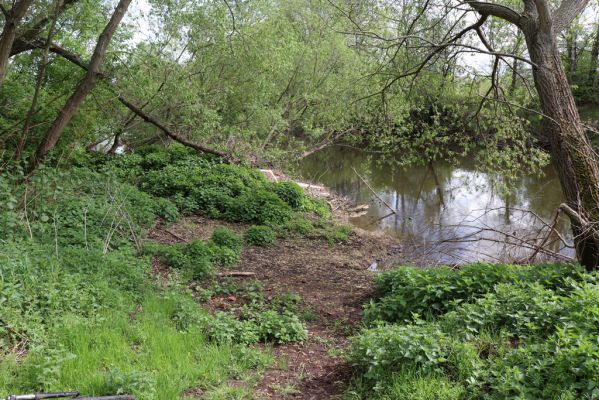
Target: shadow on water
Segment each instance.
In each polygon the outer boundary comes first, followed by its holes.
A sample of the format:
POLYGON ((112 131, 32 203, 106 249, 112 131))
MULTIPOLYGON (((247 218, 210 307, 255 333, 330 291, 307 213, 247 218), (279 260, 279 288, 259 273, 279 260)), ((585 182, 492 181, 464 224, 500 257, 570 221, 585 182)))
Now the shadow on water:
POLYGON ((542 177, 525 176, 518 178, 509 195, 493 188, 491 175, 478 171, 474 162, 466 160, 457 166, 439 162, 428 165, 396 169, 377 161, 376 157, 358 150, 334 147, 305 159, 299 169, 305 179, 322 183, 336 193, 356 204, 369 204, 367 214, 349 219, 352 224, 366 230, 383 232, 401 239, 404 248, 402 259, 417 263, 429 263, 458 264, 477 261, 528 262, 534 257, 534 261, 562 260, 573 256, 568 220, 561 216, 556 219, 556 211, 562 199, 562 194, 554 169, 550 166, 546 168, 542 177), (368 186, 372 188, 384 202, 378 199, 368 186), (385 203, 397 211, 393 214, 385 203), (538 251, 540 243, 544 249, 538 251), (358 173, 368 184, 363 182, 358 173))

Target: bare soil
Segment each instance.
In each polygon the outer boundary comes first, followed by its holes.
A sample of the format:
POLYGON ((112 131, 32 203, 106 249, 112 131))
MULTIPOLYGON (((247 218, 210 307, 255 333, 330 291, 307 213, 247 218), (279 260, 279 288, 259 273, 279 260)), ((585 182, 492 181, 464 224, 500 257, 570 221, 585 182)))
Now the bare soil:
MULTIPOLYGON (((367 269, 374 261, 388 258, 398 251, 398 244, 394 239, 359 230, 352 233, 346 242, 331 245, 320 239, 297 238, 279 239, 275 245, 269 248, 246 246, 243 251, 241 261, 234 270, 255 273, 254 278, 259 280, 267 298, 291 292, 301 296, 304 308, 313 310, 314 320, 306 323, 309 331, 309 338, 306 342, 274 346, 273 351, 280 361, 268 369, 254 390, 257 399, 300 399, 321 400, 337 398, 345 390, 353 372, 351 367, 340 354, 346 349, 349 336, 356 332, 361 320, 362 306, 372 294, 372 282, 374 273, 367 269)), ((207 240, 216 226, 226 226, 240 233, 247 227, 198 217, 191 217, 169 227, 160 226, 150 233, 150 238, 165 243, 185 242, 195 239, 207 240)), ((166 273, 161 265, 155 265, 155 271, 161 277, 166 273)), ((236 301, 232 298, 216 301, 236 301)), ((211 303, 208 308, 213 308, 217 304, 211 303)), ((241 277, 233 279, 249 279, 241 277)))

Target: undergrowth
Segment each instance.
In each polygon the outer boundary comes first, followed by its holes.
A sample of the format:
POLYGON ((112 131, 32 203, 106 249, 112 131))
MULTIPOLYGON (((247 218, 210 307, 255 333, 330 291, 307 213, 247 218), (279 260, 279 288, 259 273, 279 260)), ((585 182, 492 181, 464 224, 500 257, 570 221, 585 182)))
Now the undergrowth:
POLYGON ((362 373, 347 394, 347 398, 408 399, 599 399, 599 288, 597 275, 587 273, 578 265, 549 265, 529 266, 474 264, 454 271, 447 268, 421 269, 405 267, 383 274, 376 280, 377 298, 366 307, 368 325, 352 342, 350 358, 362 373))
POLYGON ((26 181, 18 167, 8 163, 0 171, 0 356, 0 394, 76 390, 87 395, 134 394, 140 399, 180 399, 187 390, 200 390, 205 398, 246 398, 263 369, 273 361, 270 353, 246 346, 254 342, 282 343, 305 340, 307 332, 296 310, 267 302, 259 289, 247 291, 250 299, 239 309, 213 315, 201 308, 189 285, 208 281, 219 267, 234 267, 240 258, 245 238, 225 228, 216 228, 210 240, 171 245, 156 244, 148 240, 147 233, 159 219, 167 224, 193 213, 234 222, 261 224, 280 236, 314 234, 313 220, 321 224, 331 216, 325 203, 312 200, 296 185, 290 182, 270 183, 257 171, 243 167, 223 164, 217 159, 198 156, 179 146, 167 148, 149 147, 132 154, 113 157, 76 152, 65 169, 42 167, 26 181), (151 260, 155 256, 179 273, 169 285, 156 285, 151 273, 151 260), (227 384, 230 379, 245 381, 248 385, 233 387, 227 384))

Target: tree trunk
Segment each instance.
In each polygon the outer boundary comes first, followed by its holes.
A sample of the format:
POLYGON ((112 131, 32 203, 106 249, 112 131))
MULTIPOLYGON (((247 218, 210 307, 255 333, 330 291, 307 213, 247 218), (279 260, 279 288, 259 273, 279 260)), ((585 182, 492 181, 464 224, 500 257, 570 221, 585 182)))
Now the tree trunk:
POLYGON ((53 149, 61 135, 64 129, 71 120, 78 108, 83 102, 88 94, 93 88, 97 79, 100 74, 100 66, 109 44, 112 37, 129 6, 132 0, 120 0, 110 20, 104 29, 99 38, 85 76, 79 83, 75 91, 64 106, 60 111, 58 116, 46 134, 45 138, 38 148, 29 168, 30 175, 44 159, 49 151, 53 149))
POLYGON ((63 3, 63 0, 56 0, 56 4, 54 16, 50 25, 48 33, 42 53, 42 59, 40 62, 33 98, 24 123, 23 130, 15 151, 15 160, 19 162, 27 142, 32 121, 33 116, 36 112, 38 100, 47 68, 49 63, 49 49, 53 38, 57 20, 63 3))
POLYGON ((6 73, 11 52, 16 36, 18 26, 33 1, 34 0, 21 0, 16 2, 10 10, 5 11, 5 22, 3 30, 0 36, 0 87, 1 87, 6 75, 6 73))
POLYGON ((555 41, 554 34, 537 31, 525 35, 531 60, 536 64, 533 70, 535 85, 538 92, 542 111, 545 115, 544 128, 549 138, 552 161, 556 167, 566 202, 573 212, 569 216, 572 224, 578 260, 589 270, 595 270, 599 264, 599 234, 593 224, 599 222, 599 170, 593 150, 583 128, 555 41))

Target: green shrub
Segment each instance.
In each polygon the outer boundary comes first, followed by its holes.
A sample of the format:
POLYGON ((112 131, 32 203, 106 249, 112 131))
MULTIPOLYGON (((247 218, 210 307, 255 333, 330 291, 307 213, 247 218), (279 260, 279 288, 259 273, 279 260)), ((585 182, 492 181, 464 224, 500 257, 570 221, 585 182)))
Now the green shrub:
POLYGON ((273 183, 273 192, 276 194, 291 207, 296 210, 302 208, 307 201, 307 198, 302 188, 294 182, 290 181, 282 181, 284 182, 273 183))
POLYGON ((287 314, 280 314, 273 310, 267 310, 265 311, 247 311, 244 315, 245 319, 241 320, 231 314, 220 312, 216 314, 210 322, 206 324, 206 334, 212 340, 218 343, 238 343, 249 344, 259 342, 286 343, 291 342, 302 341, 307 338, 307 330, 295 315, 287 314))
MULTIPOLYGON (((479 265, 466 266, 459 270, 419 270, 408 268, 382 275, 378 282, 380 292, 387 294, 374 307, 380 307, 386 299, 392 299, 391 318, 403 317, 396 324, 379 326, 364 330, 352 342, 351 351, 352 359, 364 374, 353 386, 367 398, 391 398, 397 387, 405 387, 400 382, 412 382, 415 377, 441 377, 452 384, 450 388, 461 389, 465 399, 483 398, 498 399, 514 398, 563 399, 596 398, 599 394, 596 378, 599 374, 599 343, 596 338, 599 327, 599 287, 594 274, 587 274, 570 265, 551 265, 527 267, 479 265), (406 313, 417 310, 430 318, 425 322, 406 313), (427 316, 426 306, 434 307, 427 316)), ((432 387, 430 392, 423 391, 423 396, 435 393, 432 387)))
POLYGON ((258 342, 260 339, 257 325, 251 320, 243 321, 228 313, 219 312, 210 318, 208 322, 204 324, 204 331, 206 335, 210 340, 220 344, 229 344, 233 343, 250 344, 258 342))
POLYGON ((287 313, 278 313, 273 310, 268 310, 263 312, 257 313, 252 316, 258 327, 258 334, 261 341, 279 343, 284 343, 302 341, 308 338, 308 332, 302 323, 296 315, 287 313))
POLYGON ((442 372, 442 366, 446 363, 448 336, 435 326, 430 324, 411 324, 407 325, 386 325, 365 330, 358 336, 353 339, 351 349, 351 359, 364 373, 364 377, 369 380, 378 381, 385 379, 391 373, 400 371, 404 368, 415 369, 426 373, 435 372, 442 372))
POLYGON ((241 257, 241 253, 240 249, 235 249, 224 246, 219 246, 212 242, 211 241, 208 245, 211 251, 211 258, 212 262, 221 266, 230 266, 234 265, 239 261, 241 257))
POLYGON ((242 249, 243 244, 243 240, 241 237, 231 230, 223 227, 218 227, 214 229, 212 234, 211 239, 216 245, 226 247, 233 250, 238 251, 242 249))
POLYGON ((296 217, 282 225, 280 229, 280 233, 284 236, 288 234, 295 235, 300 235, 304 236, 309 234, 314 231, 314 226, 311 221, 305 218, 300 217, 296 217))
POLYGON ((490 364, 486 384, 490 389, 493 398, 528 398, 551 399, 565 398, 578 399, 596 399, 599 395, 599 384, 596 379, 599 375, 599 344, 597 340, 596 332, 582 335, 576 331, 572 332, 566 329, 559 331, 545 343, 521 347, 508 353, 503 357, 494 359, 490 364))
POLYGON ((530 267, 499 264, 471 264, 454 271, 446 267, 430 269, 403 267, 382 274, 375 280, 375 288, 379 299, 366 307, 365 314, 367 320, 400 321, 410 319, 413 313, 424 315, 438 315, 455 308, 457 304, 470 301, 491 290, 496 284, 514 282, 537 282, 546 288, 564 290, 571 286, 570 281, 582 281, 587 276, 582 268, 576 265, 541 265, 530 267))
POLYGON ((158 256, 161 261, 170 266, 181 270, 187 278, 200 281, 211 277, 213 272, 213 251, 209 245, 199 240, 196 240, 184 245, 179 244, 175 245, 167 245, 155 243, 148 244, 143 248, 147 253, 158 256))
POLYGON ((512 336, 524 339, 531 337, 542 338, 553 333, 556 327, 563 322, 564 306, 554 291, 545 289, 540 284, 525 284, 521 285, 505 284, 498 284, 493 293, 487 293, 473 302, 463 304, 442 317, 443 321, 448 324, 448 330, 470 334, 477 334, 483 331, 506 331, 512 336))
POLYGON ((265 225, 279 225, 291 219, 293 215, 291 208, 275 194, 266 190, 261 189, 253 192, 246 192, 236 198, 231 198, 227 205, 227 209, 224 218, 229 221, 236 222, 253 222, 265 225))
POLYGON ((170 222, 178 221, 181 217, 178 206, 168 199, 164 198, 158 198, 154 201, 156 201, 155 213, 159 216, 163 218, 165 221, 170 222))
POLYGON ((259 246, 267 247, 273 245, 275 242, 275 233, 273 229, 267 226, 250 226, 246 231, 244 235, 244 240, 249 244, 259 246))

